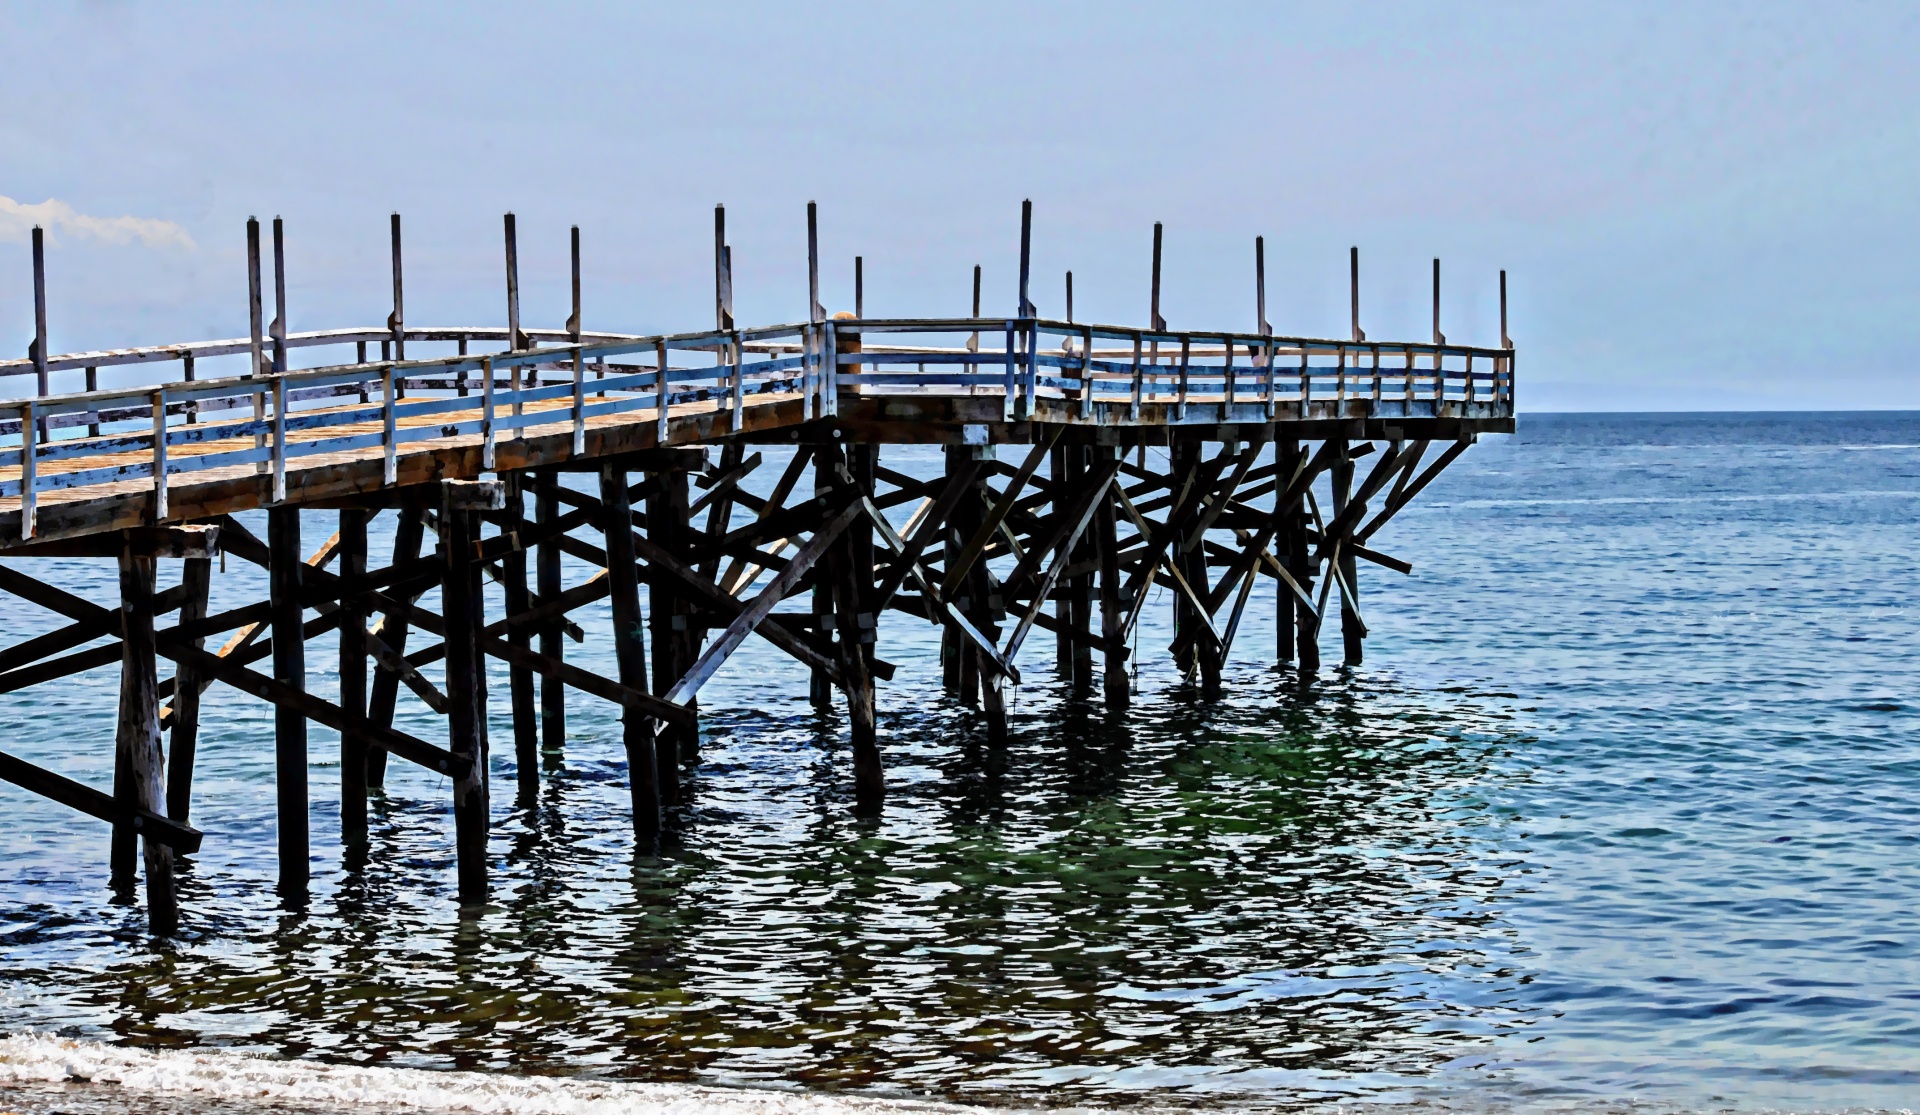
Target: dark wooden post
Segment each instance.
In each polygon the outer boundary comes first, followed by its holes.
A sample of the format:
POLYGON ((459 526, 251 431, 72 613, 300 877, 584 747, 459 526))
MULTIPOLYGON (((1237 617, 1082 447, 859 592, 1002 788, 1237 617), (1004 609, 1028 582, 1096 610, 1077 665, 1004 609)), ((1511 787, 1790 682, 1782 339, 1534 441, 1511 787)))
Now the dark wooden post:
MULTIPOLYGON (((1109 491, 1097 507, 1094 530, 1100 568, 1101 629, 1104 646, 1103 684, 1106 702, 1110 708, 1123 709, 1130 704, 1130 689, 1122 637, 1125 602, 1121 598, 1123 587, 1119 563, 1117 534, 1118 496, 1109 491)), ((1108 448, 1100 451, 1118 456, 1122 451, 1118 448, 1108 448)), ((1113 485, 1118 486, 1121 479, 1116 478, 1113 485)))
MULTIPOLYGON (((1314 567, 1309 558, 1309 544, 1307 535, 1308 513, 1304 494, 1291 502, 1286 512, 1293 524, 1290 534, 1287 553, 1282 557, 1303 591, 1312 596, 1314 583, 1314 567)), ((1296 641, 1300 676, 1303 681, 1316 675, 1321 665, 1319 638, 1321 624, 1320 617, 1301 605, 1296 612, 1296 641)))
MULTIPOLYGON (((836 611, 835 602, 837 578, 831 574, 831 562, 829 570, 816 578, 811 607, 812 611, 811 622, 815 630, 825 637, 834 630, 833 621, 836 611)), ((829 451, 831 447, 820 447, 812 456, 813 489, 817 500, 825 497, 833 485, 832 465, 840 459, 837 451, 829 451)), ((817 668, 810 672, 809 694, 811 706, 822 713, 832 709, 832 684, 827 674, 817 668)))
MULTIPOLYGON (((272 659, 274 678, 300 692, 305 692, 305 669, 302 592, 305 565, 301 552, 299 509, 282 504, 268 509, 268 529, 272 659)), ((309 876, 309 848, 307 723, 303 712, 281 704, 275 711, 275 742, 280 893, 290 901, 305 895, 309 876)))
MULTIPOLYGON (((1196 631, 1203 622, 1183 592, 1169 592, 1176 632, 1175 643, 1177 650, 1176 664, 1183 674, 1190 677, 1199 669, 1200 646, 1204 640, 1196 631)), ((1193 476, 1198 469, 1202 446, 1199 441, 1175 437, 1169 448, 1171 476, 1178 477, 1193 476)), ((1192 583, 1194 563, 1184 530, 1171 541, 1170 562, 1192 583)))
POLYGON ((367 619, 365 600, 355 589, 366 574, 367 528, 372 512, 352 508, 339 511, 339 572, 344 583, 340 606, 339 674, 340 704, 346 725, 341 732, 341 791, 340 818, 342 843, 350 847, 362 844, 367 840, 367 752, 365 728, 368 680, 366 627, 367 619))
MULTIPOLYGON (((943 625, 941 640, 942 687, 952 696, 961 697, 961 683, 967 651, 961 636, 951 624, 943 625)), ((978 500, 970 491, 955 507, 943 528, 943 569, 951 569, 968 537, 966 522, 978 500)), ((945 481, 951 485, 964 471, 973 449, 967 446, 949 445, 944 447, 945 481)))
MULTIPOLYGON (((548 755, 557 756, 564 751, 566 724, 564 683, 554 675, 540 678, 540 698, 541 746, 548 755)), ((536 548, 537 590, 543 602, 555 600, 561 592, 561 549, 558 539, 547 539, 536 548)), ((543 530, 551 526, 559 516, 558 473, 553 469, 535 473, 536 521, 543 530)), ((563 621, 558 617, 542 626, 540 634, 540 653, 557 662, 564 659, 563 621)))
MULTIPOLYGON (((1358 609, 1357 563, 1348 545, 1342 545, 1335 564, 1339 577, 1344 582, 1345 592, 1341 592, 1338 583, 1335 590, 1340 599, 1340 612, 1345 666, 1362 665, 1364 629, 1358 609)), ((1350 443, 1342 437, 1338 442, 1332 469, 1333 496, 1332 501, 1334 518, 1339 519, 1351 500, 1354 471, 1350 443)))
POLYGON ((446 653, 445 666, 449 751, 471 761, 467 773, 455 781, 453 789, 459 903, 466 906, 485 901, 488 891, 487 845, 489 818, 485 724, 485 665, 480 642, 485 623, 479 564, 473 555, 478 534, 477 513, 456 506, 453 497, 444 494, 439 516, 440 547, 443 561, 442 587, 446 653))
MULTIPOLYGON (((670 690, 696 658, 692 649, 697 639, 691 604, 678 584, 665 577, 653 578, 649 588, 650 613, 648 620, 653 640, 652 676, 654 693, 663 694, 670 690)), ((652 475, 653 493, 647 502, 647 538, 689 566, 694 535, 689 519, 689 485, 686 471, 666 468, 652 475)), ((670 807, 678 801, 679 759, 697 749, 698 730, 661 723, 652 739, 659 799, 662 807, 670 807)), ((691 706, 697 715, 697 700, 691 706)))
MULTIPOLYGON (((1073 675, 1074 646, 1072 634, 1071 582, 1063 577, 1056 582, 1053 593, 1053 609, 1055 620, 1055 667, 1057 675, 1071 680, 1073 675)), ((1075 448, 1062 441, 1055 443, 1049 453, 1049 471, 1052 485, 1049 497, 1052 512, 1063 515, 1071 499, 1072 474, 1069 458, 1075 448)))
MULTIPOLYGON (((610 464, 603 466, 600 477, 604 537, 608 564, 613 632, 620 683, 631 688, 645 689, 647 677, 644 630, 638 595, 638 572, 632 541, 632 518, 625 469, 610 464)), ((636 709, 624 708, 623 713, 623 737, 628 760, 632 816, 636 839, 644 847, 651 847, 659 834, 661 817, 653 721, 636 709)))
MULTIPOLYGON (((119 562, 123 634, 122 645, 122 672, 116 744, 117 754, 124 756, 131 776, 130 795, 120 801, 122 809, 133 807, 160 814, 165 808, 164 762, 160 737, 153 594, 155 581, 154 558, 134 556, 130 550, 123 550, 119 562)), ((149 837, 143 841, 149 928, 157 935, 170 935, 177 926, 178 913, 174 885, 172 848, 149 837)))
MULTIPOLYGON (((1285 570, 1298 580, 1299 574, 1292 561, 1299 525, 1300 499, 1284 500, 1285 491, 1299 466, 1301 451, 1299 442, 1292 438, 1282 438, 1275 441, 1276 489, 1273 517, 1274 539, 1272 553, 1285 570)), ((1276 658, 1283 663, 1295 660, 1296 624, 1298 601, 1294 593, 1284 582, 1276 578, 1276 658)))
MULTIPOLYGON (((168 756, 167 793, 167 816, 184 824, 190 820, 191 794, 201 699, 202 679, 198 670, 183 665, 176 667, 168 756)), ((186 625, 205 618, 208 613, 212 558, 188 558, 183 563, 182 584, 188 593, 179 613, 179 623, 186 625)), ((195 648, 204 648, 204 637, 187 640, 195 648)))
MULTIPOLYGON (((401 680, 398 674, 382 666, 377 669, 372 682, 368 716, 370 724, 383 728, 392 727, 401 680)), ((424 538, 424 512, 418 508, 403 508, 398 512, 393 553, 393 564, 397 566, 419 558, 424 538)), ((395 656, 404 656, 411 625, 404 614, 388 613, 381 620, 376 632, 395 656)), ((367 750, 366 779, 369 788, 383 787, 388 754, 383 748, 369 746, 367 750)), ((418 593, 407 598, 409 603, 418 599, 418 593)))
MULTIPOLYGON (((878 750, 871 647, 877 630, 872 610, 874 585, 872 528, 863 518, 847 528, 832 546, 828 576, 835 584, 834 624, 838 637, 838 658, 848 710, 850 741, 854 768, 857 811, 868 816, 879 811, 885 798, 884 775, 878 750)), ((819 453, 819 466, 830 471, 844 465, 857 486, 869 491, 875 465, 871 448, 849 446, 844 454, 836 444, 819 453)))
MULTIPOLYGON (((514 663, 509 666, 510 699, 514 739, 517 787, 522 801, 531 801, 538 793, 538 759, 539 741, 533 671, 523 663, 514 663)), ((524 472, 502 473, 505 501, 501 530, 513 540, 502 560, 504 608, 509 617, 531 609, 526 552, 517 540, 524 530, 524 472)), ((509 627, 508 642, 524 650, 531 648, 532 632, 525 624, 509 627)))
MULTIPOLYGON (((1094 580, 1090 565, 1096 557, 1097 544, 1094 531, 1083 531, 1071 547, 1070 567, 1082 571, 1062 579, 1068 586, 1068 625, 1073 633, 1070 655, 1071 677, 1076 690, 1090 689, 1093 679, 1092 630, 1093 626, 1094 580)), ((1069 473, 1074 489, 1085 483, 1091 466, 1092 447, 1081 443, 1069 446, 1069 473)))

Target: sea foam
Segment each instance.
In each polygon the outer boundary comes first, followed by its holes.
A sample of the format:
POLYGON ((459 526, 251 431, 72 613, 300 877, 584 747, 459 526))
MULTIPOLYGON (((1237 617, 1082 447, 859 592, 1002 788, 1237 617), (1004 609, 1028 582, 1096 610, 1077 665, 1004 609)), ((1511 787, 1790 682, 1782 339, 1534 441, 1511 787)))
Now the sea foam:
POLYGON ((695 1112, 729 1115, 872 1115, 953 1113, 971 1110, 951 1105, 889 1099, 654 1083, 633 1083, 384 1067, 362 1067, 257 1057, 217 1050, 141 1050, 35 1034, 0 1036, 0 1087, 93 1083, 139 1093, 186 1095, 227 1101, 346 1108, 362 1106, 511 1115, 690 1115, 695 1112))

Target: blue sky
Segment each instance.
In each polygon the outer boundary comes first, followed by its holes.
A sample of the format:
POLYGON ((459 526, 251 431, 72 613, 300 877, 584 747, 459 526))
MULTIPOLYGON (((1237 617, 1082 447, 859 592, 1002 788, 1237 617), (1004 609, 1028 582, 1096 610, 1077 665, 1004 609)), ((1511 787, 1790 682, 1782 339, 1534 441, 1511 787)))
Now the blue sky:
POLYGON ((1269 316, 1282 333, 1343 334, 1347 246, 1363 252, 1363 323, 1374 338, 1426 335, 1429 259, 1446 261, 1444 328, 1453 340, 1495 341, 1497 269, 1509 269, 1523 406, 1533 410, 1920 407, 1913 366, 1920 335, 1920 6, 1908 4, 1273 4, 302 6, 0 3, 9 50, 0 90, 0 352, 23 353, 32 329, 26 223, 51 219, 52 346, 62 351, 245 333, 244 220, 285 216, 293 329, 380 322, 387 311, 386 213, 406 216, 409 323, 500 324, 504 314, 499 214, 518 213, 527 317, 556 325, 565 315, 567 226, 583 227, 588 327, 691 330, 711 323, 711 205, 727 203, 739 317, 753 323, 796 319, 805 311, 804 204, 820 201, 828 305, 849 308, 852 256, 865 255, 869 314, 964 313, 973 263, 985 265, 988 312, 1013 309, 1020 199, 1036 202, 1036 301, 1058 314, 1062 271, 1074 270, 1079 318, 1144 322, 1152 222, 1167 223, 1165 314, 1175 328, 1249 328, 1252 322, 1252 237, 1268 238, 1269 316))

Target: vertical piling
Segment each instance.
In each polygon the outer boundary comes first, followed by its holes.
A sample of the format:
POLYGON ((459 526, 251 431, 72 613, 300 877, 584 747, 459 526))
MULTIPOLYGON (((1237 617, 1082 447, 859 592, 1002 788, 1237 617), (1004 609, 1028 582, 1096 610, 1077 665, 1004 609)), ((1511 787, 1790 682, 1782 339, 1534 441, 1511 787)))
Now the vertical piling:
POLYGON ((484 618, 479 564, 472 555, 478 533, 476 512, 456 508, 451 496, 443 499, 439 520, 446 655, 445 668, 449 752, 469 762, 469 768, 453 784, 458 900, 463 906, 484 902, 488 892, 487 844, 489 813, 485 727, 484 661, 480 641, 484 618))
POLYGON ((343 587, 339 608, 339 697, 346 724, 340 734, 341 760, 340 836, 343 844, 352 848, 367 840, 367 752, 365 727, 368 681, 366 626, 366 605, 357 588, 366 575, 367 529, 371 511, 349 508, 339 511, 338 564, 343 587))
MULTIPOLYGON (((667 693, 693 662, 697 633, 692 630, 693 608, 679 585, 663 576, 654 579, 649 588, 650 613, 648 620, 653 640, 652 676, 654 693, 667 693)), ((647 503, 648 538, 689 566, 694 534, 689 521, 689 489, 687 472, 676 469, 664 469, 652 474, 653 492, 647 503)), ((678 800, 679 762, 682 755, 694 752, 698 730, 662 723, 653 738, 658 794, 662 807, 672 807, 678 800)))
MULTIPOLYGON (((1338 577, 1335 590, 1340 600, 1341 631, 1343 638, 1343 663, 1348 666, 1356 666, 1362 663, 1364 634, 1357 608, 1356 564, 1347 547, 1342 546, 1331 564, 1328 575, 1338 577)), ((1354 469, 1349 442, 1343 437, 1337 440, 1331 469, 1333 518, 1338 520, 1351 500, 1354 469)))
MULTIPOLYGON (((384 728, 392 727, 401 679, 398 674, 383 666, 377 669, 372 682, 368 708, 368 719, 371 724, 384 728)), ((419 559, 424 538, 424 512, 417 508, 402 508, 398 513, 395 531, 392 565, 398 566, 419 559)), ((404 656, 410 628, 407 617, 403 613, 389 612, 382 617, 375 631, 395 656, 404 656)), ((383 788, 388 753, 382 748, 369 746, 367 750, 366 779, 369 788, 383 788)), ((405 598, 408 603, 414 602, 420 594, 410 594, 405 598)))
MULTIPOLYGON (((301 554, 300 513, 296 506, 276 505, 268 509, 268 537, 272 660, 275 679, 299 691, 305 691, 305 669, 302 592, 305 564, 301 554)), ((307 719, 299 710, 282 705, 275 708, 275 740, 279 873, 279 892, 290 902, 305 895, 309 876, 307 719)))
MULTIPOLYGON (((1103 685, 1106 703, 1112 709, 1124 709, 1130 704, 1130 692, 1123 639, 1125 602, 1121 596, 1123 590, 1117 541, 1118 497, 1111 488, 1096 508, 1094 531, 1100 569, 1099 585, 1103 652, 1103 685)), ((1117 457, 1122 451, 1115 446, 1099 450, 1117 457)), ((1117 477, 1113 486, 1118 487, 1120 481, 1117 477)))
MULTIPOLYGON (((164 763, 160 739, 154 610, 155 560, 124 549, 119 560, 122 626, 122 670, 116 750, 127 757, 131 778, 131 799, 121 802, 157 814, 165 809, 164 763)), ((148 920, 151 931, 158 935, 171 935, 178 923, 171 848, 150 838, 143 840, 148 920)))
MULTIPOLYGON (((168 755, 166 816, 186 824, 190 819, 191 795, 203 681, 198 670, 183 664, 176 667, 168 755)), ((188 558, 183 562, 182 583, 187 592, 179 613, 179 623, 188 625, 205 618, 208 613, 212 558, 188 558)), ((186 641, 197 649, 204 648, 204 637, 193 637, 186 641)))
MULTIPOLYGON (((644 690, 647 683, 645 640, 638 590, 638 571, 632 544, 632 518, 625 469, 609 463, 601 468, 600 481, 604 536, 608 566, 614 642, 620 683, 630 688, 644 690)), ((636 839, 643 848, 651 848, 659 834, 661 817, 653 720, 634 708, 624 708, 622 714, 624 743, 628 761, 632 818, 636 839)))
MULTIPOLYGON (((1289 482, 1298 470, 1301 453, 1299 441, 1293 438, 1280 438, 1275 441, 1276 491, 1272 514, 1273 542, 1271 552, 1285 571, 1298 579, 1298 572, 1293 566, 1292 557, 1298 525, 1300 499, 1284 500, 1289 482)), ((1296 624, 1299 601, 1294 592, 1280 579, 1276 577, 1276 659, 1281 662, 1295 661, 1296 624)))
MULTIPOLYGON (((564 683, 558 677, 542 676, 540 680, 540 706, 541 747, 550 756, 557 756, 564 750, 566 723, 564 683)), ((561 551, 558 539, 550 538, 538 544, 536 552, 537 591, 543 602, 555 600, 562 593, 561 573, 561 551)), ((536 524, 544 531, 550 528, 560 515, 558 490, 559 478, 556 470, 546 469, 534 474, 536 524)), ((564 659, 563 617, 556 617, 541 626, 539 650, 542 655, 558 662, 564 659)))
MULTIPOLYGON (((539 736, 533 670, 518 661, 509 667, 509 688, 515 751, 517 789, 523 802, 538 794, 538 764, 539 736)), ((511 540, 502 562, 504 607, 509 618, 531 609, 526 551, 519 540, 525 529, 524 471, 501 473, 505 502, 500 528, 511 540)), ((507 637, 511 644, 523 650, 531 648, 532 632, 525 624, 509 626, 507 637)))

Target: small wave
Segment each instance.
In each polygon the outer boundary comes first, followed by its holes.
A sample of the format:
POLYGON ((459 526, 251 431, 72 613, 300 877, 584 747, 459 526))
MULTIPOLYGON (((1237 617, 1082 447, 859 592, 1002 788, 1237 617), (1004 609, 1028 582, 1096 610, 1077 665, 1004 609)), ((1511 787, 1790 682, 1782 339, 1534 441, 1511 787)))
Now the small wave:
POLYGON ((1503 507, 1696 504, 1850 501, 1871 498, 1890 498, 1911 499, 1920 498, 1920 490, 1861 490, 1844 492, 1767 493, 1682 496, 1629 496, 1497 499, 1474 499, 1428 503, 1427 510, 1454 509, 1477 509, 1503 507))
POLYGON ((633 1083, 380 1067, 361 1067, 263 1058, 222 1051, 147 1051, 34 1034, 0 1036, 0 1087, 92 1083, 145 1094, 172 1094, 246 1103, 471 1112, 493 1115, 680 1115, 713 1112, 723 1115, 873 1115, 953 1113, 974 1109, 915 1101, 652 1083, 633 1083))

